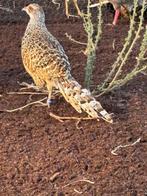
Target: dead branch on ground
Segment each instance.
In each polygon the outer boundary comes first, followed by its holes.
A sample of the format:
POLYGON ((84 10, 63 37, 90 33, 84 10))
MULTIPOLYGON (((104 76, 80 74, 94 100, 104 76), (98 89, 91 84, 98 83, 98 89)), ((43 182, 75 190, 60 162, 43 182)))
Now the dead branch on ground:
POLYGON ((78 117, 65 117, 59 116, 55 114, 54 115, 51 111, 50 113, 50 116, 54 118, 60 122, 64 122, 64 120, 77 120, 79 124, 80 119, 81 120, 92 120, 97 118, 87 117, 83 118, 85 117, 82 118, 78 117))
POLYGON ((133 146, 138 143, 140 142, 141 138, 138 139, 134 142, 132 144, 120 145, 118 146, 113 150, 110 152, 114 155, 119 155, 115 152, 121 148, 125 148, 128 147, 133 146))
POLYGON ((32 102, 20 107, 13 109, 11 109, 7 110, 9 109, 3 110, 0 111, 2 112, 14 113, 13 112, 24 110, 23 109, 28 107, 29 106, 37 104, 39 104, 43 106, 47 106, 47 104, 42 102, 48 98, 46 96, 45 98, 32 102))
POLYGON ((85 178, 84 178, 70 182, 67 184, 63 186, 62 185, 62 189, 63 189, 69 186, 74 185, 80 182, 85 182, 90 184, 94 184, 96 183, 92 181, 85 178))

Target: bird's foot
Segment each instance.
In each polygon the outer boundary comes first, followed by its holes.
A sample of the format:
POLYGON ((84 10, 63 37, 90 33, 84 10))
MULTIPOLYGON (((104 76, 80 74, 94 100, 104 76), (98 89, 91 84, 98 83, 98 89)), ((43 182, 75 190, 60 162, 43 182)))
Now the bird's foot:
POLYGON ((51 99, 47 99, 47 105, 49 109, 52 102, 51 99))
POLYGON ((53 105, 56 101, 53 99, 47 99, 47 105, 49 109, 52 103, 53 105))

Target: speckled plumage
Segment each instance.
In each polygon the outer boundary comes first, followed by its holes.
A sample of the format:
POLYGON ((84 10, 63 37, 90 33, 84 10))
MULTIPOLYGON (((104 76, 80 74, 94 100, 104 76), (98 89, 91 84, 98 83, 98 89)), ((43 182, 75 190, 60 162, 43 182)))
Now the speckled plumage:
POLYGON ((82 89, 81 85, 72 77, 70 72, 71 70, 70 64, 68 58, 65 53, 63 48, 54 36, 50 33, 48 31, 45 25, 45 18, 43 10, 38 4, 31 4, 23 9, 29 14, 30 18, 28 25, 22 40, 22 45, 21 50, 23 63, 26 70, 30 75, 33 79, 36 85, 41 88, 46 87, 49 92, 49 98, 51 97, 52 87, 58 88, 68 103, 69 102, 80 114, 83 110, 88 113, 91 117, 98 118, 100 117, 105 119, 107 121, 112 122, 111 116, 103 109, 100 103, 95 100, 95 99, 87 89, 82 89))

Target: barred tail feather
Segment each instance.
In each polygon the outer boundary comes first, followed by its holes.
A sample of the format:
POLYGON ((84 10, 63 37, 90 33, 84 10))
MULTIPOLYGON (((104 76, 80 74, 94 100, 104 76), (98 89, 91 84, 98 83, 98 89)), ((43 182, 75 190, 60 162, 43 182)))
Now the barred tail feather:
POLYGON ((68 103, 69 102, 75 109, 75 110, 79 112, 80 114, 82 111, 82 110, 86 112, 89 115, 94 118, 103 118, 104 120, 109 122, 112 123, 113 121, 110 115, 111 114, 108 114, 106 110, 104 110, 99 102, 95 100, 95 99, 87 89, 82 89, 81 85, 72 77, 70 77, 70 78, 58 81, 57 84, 58 87, 60 91, 68 103))

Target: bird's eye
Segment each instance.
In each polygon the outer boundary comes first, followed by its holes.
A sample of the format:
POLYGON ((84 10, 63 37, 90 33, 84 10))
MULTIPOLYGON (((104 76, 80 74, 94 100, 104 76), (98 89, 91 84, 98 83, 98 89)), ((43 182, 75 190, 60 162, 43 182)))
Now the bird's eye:
POLYGON ((31 12, 35 9, 31 6, 29 6, 28 9, 29 12, 31 12))

